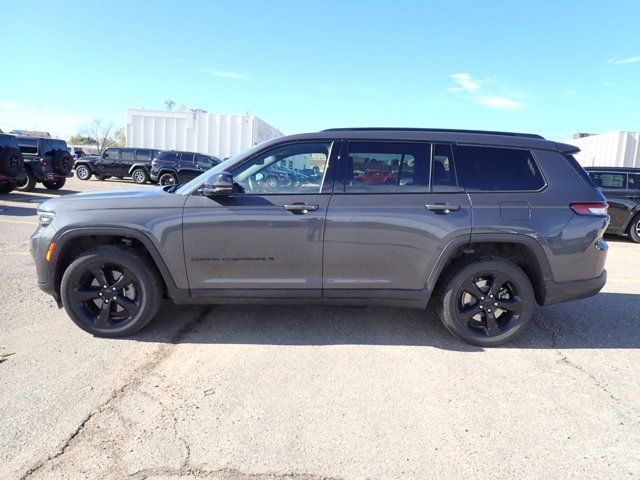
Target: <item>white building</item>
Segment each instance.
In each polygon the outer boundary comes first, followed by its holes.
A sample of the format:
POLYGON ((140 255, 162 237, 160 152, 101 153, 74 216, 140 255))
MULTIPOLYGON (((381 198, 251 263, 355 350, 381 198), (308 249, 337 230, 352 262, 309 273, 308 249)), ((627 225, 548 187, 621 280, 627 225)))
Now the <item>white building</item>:
POLYGON ((583 167, 594 166, 604 166, 633 167, 640 168, 640 132, 631 132, 616 131, 606 133, 593 135, 589 135, 574 139, 564 142, 578 147, 582 150, 574 156, 583 167))
POLYGON ((200 110, 187 110, 183 108, 176 111, 171 111, 136 109, 126 109, 127 122, 126 131, 127 146, 168 150, 182 150, 199 152, 225 158, 250 148, 265 141, 284 134, 254 115, 213 114, 200 110))

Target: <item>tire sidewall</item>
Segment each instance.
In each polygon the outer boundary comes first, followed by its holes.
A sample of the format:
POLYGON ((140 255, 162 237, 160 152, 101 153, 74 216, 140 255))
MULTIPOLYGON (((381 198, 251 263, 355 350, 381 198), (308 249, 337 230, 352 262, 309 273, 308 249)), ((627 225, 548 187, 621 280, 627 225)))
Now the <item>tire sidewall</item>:
POLYGON ((441 297, 442 303, 440 313, 441 319, 446 328, 456 336, 467 343, 483 347, 490 347, 500 345, 511 341, 521 334, 533 318, 536 303, 534 291, 528 276, 516 265, 508 260, 498 259, 487 259, 473 262, 463 267, 452 275, 444 288, 441 297), (516 325, 503 334, 495 337, 483 337, 475 335, 457 320, 457 295, 464 282, 473 275, 489 270, 505 273, 516 282, 520 297, 523 303, 523 310, 516 325))
POLYGON ((79 179, 84 181, 89 180, 91 176, 91 172, 88 166, 84 165, 81 165, 76 168, 76 175, 79 179), (79 173, 81 171, 86 171, 86 175, 82 178, 79 173))
POLYGON ((637 231, 638 228, 640 228, 640 214, 637 214, 632 220, 629 229, 629 233, 630 237, 634 242, 639 243, 640 243, 640 236, 637 231))
POLYGON ((163 186, 174 185, 177 183, 177 180, 174 174, 170 173, 163 173, 159 178, 159 184, 163 186), (163 183, 163 178, 171 178, 173 179, 173 183, 163 183))
POLYGON ((146 183, 147 179, 147 175, 145 171, 143 169, 137 168, 139 169, 135 169, 132 173, 132 176, 134 183, 138 184, 142 184, 146 183))
POLYGON ((124 249, 111 247, 102 247, 83 254, 68 266, 63 275, 60 290, 63 305, 68 315, 75 324, 83 330, 99 337, 119 337, 129 335, 144 327, 153 317, 157 311, 158 299, 153 297, 159 294, 154 288, 157 284, 157 280, 152 272, 151 268, 136 256, 128 252, 124 249), (133 320, 118 328, 104 330, 98 329, 84 322, 78 306, 71 300, 71 293, 77 284, 81 276, 89 266, 99 263, 111 263, 124 266, 133 274, 139 287, 140 307, 133 320))
POLYGON ((35 187, 36 183, 36 179, 31 171, 27 169, 25 173, 26 173, 26 178, 23 184, 16 183, 16 190, 26 192, 31 192, 35 187))

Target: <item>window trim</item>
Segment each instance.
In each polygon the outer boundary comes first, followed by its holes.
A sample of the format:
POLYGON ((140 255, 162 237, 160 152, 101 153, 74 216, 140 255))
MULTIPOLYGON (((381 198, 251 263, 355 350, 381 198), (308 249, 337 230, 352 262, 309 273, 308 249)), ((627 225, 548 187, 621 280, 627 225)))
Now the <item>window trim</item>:
MULTIPOLYGON (((269 151, 289 145, 304 144, 330 143, 330 147, 327 157, 326 166, 320 186, 319 192, 315 193, 298 192, 286 193, 251 193, 233 192, 230 196, 236 197, 239 196, 248 196, 252 197, 259 196, 298 196, 303 195, 307 196, 312 195, 333 195, 334 183, 328 175, 332 162, 338 162, 340 158, 340 154, 341 150, 340 145, 342 143, 340 139, 302 139, 280 143, 263 149, 248 157, 241 162, 233 166, 230 172, 237 170, 257 157, 269 151), (331 187, 325 191, 325 183, 327 180, 331 183, 331 187), (336 153, 336 145, 338 146, 336 153)), ((332 171, 331 174, 335 181, 335 176, 332 171)), ((196 191, 202 189, 201 185, 196 191)))
POLYGON ((520 147, 516 147, 492 145, 484 144, 455 142, 454 147, 454 159, 458 153, 457 151, 459 146, 466 147, 499 148, 500 149, 513 150, 517 150, 529 152, 543 180, 543 184, 539 189, 533 190, 469 190, 466 185, 462 180, 462 192, 469 194, 494 194, 517 193, 538 193, 542 192, 548 188, 548 182, 544 172, 540 165, 540 161, 536 153, 536 150, 520 147))

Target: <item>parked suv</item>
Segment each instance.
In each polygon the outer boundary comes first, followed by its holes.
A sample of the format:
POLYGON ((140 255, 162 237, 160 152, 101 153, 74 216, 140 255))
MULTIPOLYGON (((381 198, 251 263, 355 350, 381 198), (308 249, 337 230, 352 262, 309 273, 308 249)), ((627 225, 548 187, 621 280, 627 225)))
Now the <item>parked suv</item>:
POLYGON ((77 177, 81 180, 89 180, 93 174, 97 180, 104 180, 113 176, 121 179, 127 177, 131 177, 135 183, 143 184, 150 180, 149 173, 151 161, 159 152, 158 150, 143 148, 115 148, 107 148, 101 155, 86 155, 76 161, 74 166, 77 177))
POLYGON ((71 177, 74 159, 68 150, 66 142, 63 140, 44 137, 27 137, 17 136, 17 142, 24 158, 26 175, 25 180, 17 185, 17 190, 29 192, 35 188, 36 183, 41 182, 48 190, 58 190, 64 186, 67 177, 71 177))
POLYGON ((15 189, 17 184, 23 182, 25 177, 24 162, 23 157, 19 149, 16 139, 14 135, 4 134, 0 133, 0 193, 8 193, 15 189))
POLYGON ((606 233, 628 236, 636 243, 640 243, 640 168, 590 167, 586 169, 589 175, 606 197, 609 205, 610 223, 606 233))
POLYGON ((191 180, 221 162, 221 160, 215 157, 194 152, 178 151, 171 150, 162 152, 159 156, 152 161, 150 175, 151 179, 164 186, 169 185, 181 184, 191 180))
POLYGON ((579 149, 534 135, 423 129, 340 129, 277 138, 259 145, 220 164, 186 184, 155 189, 88 193, 46 201, 39 209, 40 226, 30 240, 40 288, 52 295, 79 327, 95 335, 110 337, 128 335, 145 326, 157 314, 163 295, 179 304, 266 303, 308 304, 395 305, 424 309, 432 297, 445 326, 462 340, 481 346, 494 346, 516 338, 533 318, 535 304, 547 305, 595 295, 606 282, 605 260, 608 248, 602 237, 609 221, 605 199, 571 155, 579 149), (268 172, 281 164, 294 169, 318 169, 318 179, 296 184, 268 184, 268 172), (384 171, 395 177, 395 182, 366 183, 353 172, 384 171))

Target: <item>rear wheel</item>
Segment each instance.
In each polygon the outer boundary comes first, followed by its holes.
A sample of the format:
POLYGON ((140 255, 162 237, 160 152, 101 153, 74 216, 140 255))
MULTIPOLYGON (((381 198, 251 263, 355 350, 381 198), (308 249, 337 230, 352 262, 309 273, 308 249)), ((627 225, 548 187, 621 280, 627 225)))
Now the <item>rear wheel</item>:
POLYGON ((163 173, 159 178, 159 184, 163 186, 172 185, 174 185, 178 183, 176 176, 172 173, 163 173))
POLYGON ((49 181, 43 181, 42 184, 44 185, 46 189, 51 190, 58 190, 64 186, 66 182, 66 178, 57 178, 57 179, 49 181))
POLYGON ((31 192, 35 187, 36 183, 36 179, 32 172, 27 169, 26 172, 26 176, 25 180, 16 184, 16 190, 26 192, 31 192))
POLYGON ((439 314, 443 323, 448 330, 467 343, 485 347, 496 346, 510 341, 520 335, 532 318, 535 304, 535 295, 529 278, 516 264, 504 259, 483 259, 471 263, 453 272, 444 281, 439 314))
POLYGON ((76 167, 75 172, 78 179, 83 180, 89 180, 91 177, 92 173, 88 166, 84 165, 80 165, 76 167))
POLYGON ((631 222, 629 229, 629 233, 632 240, 637 243, 640 243, 640 214, 639 214, 635 216, 631 222))
POLYGON ((143 256, 132 250, 116 246, 103 246, 81 254, 64 272, 61 285, 61 296, 65 310, 74 323, 82 329, 97 336, 106 337, 120 337, 130 335, 147 325, 157 313, 162 299, 162 282, 154 266, 143 256))
POLYGON ((148 180, 148 175, 146 171, 142 168, 136 168, 132 173, 132 178, 135 184, 143 184, 147 182, 148 180))

